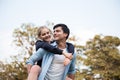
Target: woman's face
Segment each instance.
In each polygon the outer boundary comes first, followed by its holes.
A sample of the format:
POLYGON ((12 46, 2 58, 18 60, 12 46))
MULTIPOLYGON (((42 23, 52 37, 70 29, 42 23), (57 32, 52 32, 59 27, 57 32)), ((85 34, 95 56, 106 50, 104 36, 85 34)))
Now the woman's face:
POLYGON ((41 32, 40 38, 44 41, 49 42, 51 41, 51 33, 49 29, 45 28, 43 28, 41 32))

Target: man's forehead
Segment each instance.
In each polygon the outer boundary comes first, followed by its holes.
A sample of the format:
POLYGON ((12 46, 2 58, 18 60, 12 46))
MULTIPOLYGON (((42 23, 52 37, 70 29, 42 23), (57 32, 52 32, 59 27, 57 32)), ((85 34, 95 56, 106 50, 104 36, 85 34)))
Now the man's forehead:
POLYGON ((62 30, 62 27, 60 25, 59 27, 57 27, 53 30, 62 30))

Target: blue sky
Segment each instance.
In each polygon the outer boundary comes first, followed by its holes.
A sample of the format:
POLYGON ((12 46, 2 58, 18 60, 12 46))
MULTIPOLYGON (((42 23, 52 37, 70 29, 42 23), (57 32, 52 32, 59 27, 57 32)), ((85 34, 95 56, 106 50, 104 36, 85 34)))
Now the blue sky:
POLYGON ((83 42, 91 38, 96 34, 99 34, 116 36, 120 37, 120 31, 119 33, 120 27, 120 0, 0 0, 0 28, 1 26, 0 32, 1 36, 0 37, 0 43, 2 47, 0 49, 0 57, 8 57, 12 54, 16 52, 14 50, 11 46, 12 39, 12 33, 14 29, 19 27, 22 23, 32 23, 36 25, 43 25, 47 22, 46 21, 54 22, 55 24, 60 23, 64 23, 68 25, 71 31, 71 34, 79 36, 80 42, 83 42))

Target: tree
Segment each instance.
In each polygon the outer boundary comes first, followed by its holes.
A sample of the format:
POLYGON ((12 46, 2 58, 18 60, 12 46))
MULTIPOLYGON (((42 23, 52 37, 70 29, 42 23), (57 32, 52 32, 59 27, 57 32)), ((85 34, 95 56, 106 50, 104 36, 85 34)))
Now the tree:
POLYGON ((14 40, 13 42, 16 46, 18 48, 19 52, 17 56, 12 57, 13 61, 12 64, 14 64, 14 67, 17 68, 18 68, 16 72, 15 70, 16 76, 18 79, 19 80, 26 79, 27 77, 27 73, 25 61, 26 63, 26 61, 34 51, 35 50, 34 47, 35 42, 37 38, 37 31, 38 27, 37 27, 32 24, 22 24, 20 28, 15 29, 13 33, 14 40))
POLYGON ((89 66, 90 72, 89 70, 89 75, 87 70, 86 75, 87 76, 88 76, 92 78, 96 77, 97 74, 99 74, 99 77, 97 78, 101 78, 105 80, 114 80, 112 79, 116 80, 120 79, 120 70, 119 72, 120 68, 120 50, 117 48, 120 47, 120 39, 118 37, 108 36, 104 36, 96 35, 94 38, 86 42, 86 45, 84 47, 84 56, 85 54, 87 58, 83 58, 80 60, 83 60, 84 64, 85 65, 89 66))
POLYGON ((1 75, 0 79, 3 80, 25 80, 27 77, 27 71, 25 63, 27 58, 34 52, 34 44, 36 40, 37 36, 37 31, 38 27, 37 27, 32 24, 23 24, 19 27, 21 28, 18 28, 14 29, 13 35, 14 41, 13 39, 13 44, 15 44, 16 48, 18 51, 18 55, 13 56, 12 55, 10 59, 12 60, 11 63, 9 63, 3 64, 1 61, 0 69, 1 67, 2 71, 0 71, 0 77, 1 75))

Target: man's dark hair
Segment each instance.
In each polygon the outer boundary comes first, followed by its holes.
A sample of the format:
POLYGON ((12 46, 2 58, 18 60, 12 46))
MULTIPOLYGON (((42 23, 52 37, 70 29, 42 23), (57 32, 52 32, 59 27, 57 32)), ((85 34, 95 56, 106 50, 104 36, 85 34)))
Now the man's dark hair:
POLYGON ((68 39, 70 32, 69 27, 68 29, 67 25, 63 24, 57 24, 52 28, 54 29, 58 27, 61 27, 64 33, 68 34, 66 38, 67 39, 68 39))

